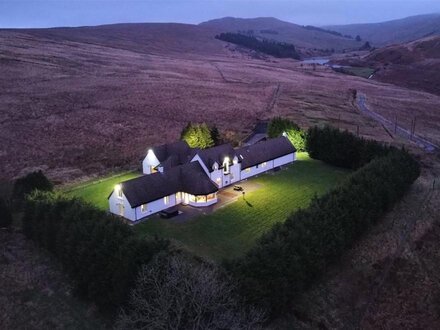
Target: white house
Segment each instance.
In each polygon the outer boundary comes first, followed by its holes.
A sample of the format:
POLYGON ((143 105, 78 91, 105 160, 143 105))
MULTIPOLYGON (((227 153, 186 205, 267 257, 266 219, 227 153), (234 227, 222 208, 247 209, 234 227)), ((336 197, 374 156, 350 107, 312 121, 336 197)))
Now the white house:
POLYGON ((189 205, 196 207, 208 206, 217 202, 217 194, 218 188, 208 177, 199 162, 192 162, 169 169, 165 172, 157 172, 122 182, 116 186, 109 197, 110 212, 119 215, 132 221, 136 221, 153 214, 180 204, 189 205))
POLYGON ((198 161, 204 169, 206 173, 215 184, 220 188, 230 185, 236 182, 240 181, 240 165, 235 151, 230 144, 224 144, 218 146, 202 150, 198 150, 191 161, 198 161))
POLYGON ((263 141, 237 149, 228 144, 218 146, 202 150, 190 148, 186 142, 180 141, 175 143, 163 145, 149 149, 143 161, 143 176, 119 183, 109 196, 109 204, 110 212, 121 216, 132 221, 137 221, 148 216, 180 204, 202 207, 208 206, 217 202, 217 191, 222 188, 278 167, 294 162, 296 158, 296 150, 286 137, 280 137, 263 141))

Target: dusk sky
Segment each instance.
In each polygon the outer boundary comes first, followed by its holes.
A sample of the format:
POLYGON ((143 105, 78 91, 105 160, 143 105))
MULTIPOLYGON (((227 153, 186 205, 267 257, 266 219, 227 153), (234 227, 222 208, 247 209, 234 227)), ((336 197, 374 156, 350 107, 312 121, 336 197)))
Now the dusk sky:
POLYGON ((270 16, 300 24, 320 25, 377 22, 421 14, 440 12, 440 0, 302 0, 130 0, 29 0, 0 0, 0 27, 45 27, 94 25, 127 22, 168 22, 199 23, 207 20, 226 16, 245 17, 253 17, 270 16))

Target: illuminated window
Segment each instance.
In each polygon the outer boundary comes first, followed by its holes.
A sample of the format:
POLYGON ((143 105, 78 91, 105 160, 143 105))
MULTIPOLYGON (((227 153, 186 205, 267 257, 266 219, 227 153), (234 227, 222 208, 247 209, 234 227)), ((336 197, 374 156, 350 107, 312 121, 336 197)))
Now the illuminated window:
POLYGON ((169 204, 169 196, 165 196, 164 199, 164 204, 167 205, 169 204))
POLYGON ((223 166, 223 172, 224 174, 228 174, 229 172, 229 157, 225 157, 224 159, 223 166))
POLYGON ((217 185, 220 185, 221 183, 221 178, 217 178, 216 181, 217 185))
POLYGON ((141 207, 141 212, 144 213, 147 211, 147 204, 142 204, 141 207))
POLYGON ((247 173, 249 173, 251 169, 250 168, 246 168, 245 171, 247 173))
POLYGON ((264 161, 261 165, 261 167, 266 167, 267 163, 265 162, 264 161))
POLYGON ((123 198, 123 196, 122 189, 120 184, 117 184, 114 189, 118 198, 123 198))

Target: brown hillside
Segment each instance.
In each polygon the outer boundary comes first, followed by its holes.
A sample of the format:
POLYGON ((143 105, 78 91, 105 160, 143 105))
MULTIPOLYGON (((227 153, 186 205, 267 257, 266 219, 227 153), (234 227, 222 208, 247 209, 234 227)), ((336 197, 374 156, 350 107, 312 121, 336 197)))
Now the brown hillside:
POLYGON ((265 119, 279 115, 288 116, 303 126, 324 123, 329 123, 355 131, 358 124, 362 135, 396 143, 382 126, 361 114, 353 104, 353 89, 366 93, 368 106, 391 119, 398 113, 404 126, 409 128, 412 116, 419 115, 417 129, 432 140, 440 141, 440 115, 437 110, 440 103, 440 97, 359 78, 335 73, 326 67, 307 65, 291 60, 256 60, 228 51, 222 42, 210 38, 197 27, 177 25, 152 25, 144 30, 128 32, 137 25, 132 24, 94 28, 25 30, 0 30, 0 136, 3 142, 0 152, 1 177, 10 178, 36 167, 42 168, 53 180, 62 181, 130 166, 138 166, 148 146, 178 139, 182 128, 190 121, 216 124, 229 139, 238 140, 249 134, 257 119, 265 119), (192 28, 197 32, 193 35, 188 33, 192 28))
POLYGON ((251 30, 254 35, 268 39, 291 43, 303 50, 310 49, 333 49, 336 51, 341 51, 347 49, 357 49, 363 44, 354 40, 334 35, 321 31, 307 29, 302 26, 272 18, 258 18, 248 19, 227 17, 202 23, 201 22, 200 26, 211 28, 219 33, 224 32, 236 32, 240 31, 245 32, 251 30))
POLYGON ((373 78, 380 81, 394 84, 414 89, 422 90, 436 94, 440 94, 440 36, 432 36, 408 43, 399 45, 395 45, 375 50, 366 56, 359 59, 344 60, 340 63, 358 66, 368 66, 378 69, 373 78))

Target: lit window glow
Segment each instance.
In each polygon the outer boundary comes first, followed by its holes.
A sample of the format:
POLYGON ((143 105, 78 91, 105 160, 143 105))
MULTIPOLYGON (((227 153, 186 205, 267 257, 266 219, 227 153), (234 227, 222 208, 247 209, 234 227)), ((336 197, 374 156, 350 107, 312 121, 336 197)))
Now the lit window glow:
POLYGON ((117 197, 122 198, 123 196, 122 189, 120 184, 116 184, 118 185, 115 185, 114 190, 116 193, 117 197))
POLYGON ((165 196, 164 199, 164 204, 167 205, 169 204, 169 196, 165 196))
POLYGON ((223 170, 224 174, 228 174, 229 172, 229 165, 230 161, 229 157, 225 157, 224 159, 223 166, 223 170))
POLYGON ((147 211, 147 204, 142 204, 141 207, 141 212, 144 213, 147 211))

